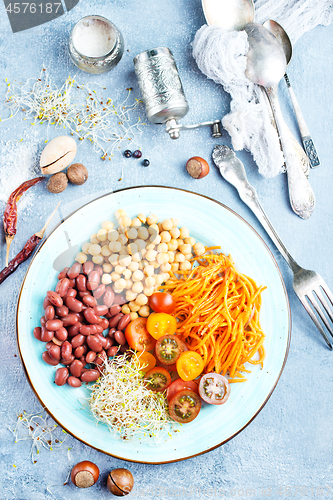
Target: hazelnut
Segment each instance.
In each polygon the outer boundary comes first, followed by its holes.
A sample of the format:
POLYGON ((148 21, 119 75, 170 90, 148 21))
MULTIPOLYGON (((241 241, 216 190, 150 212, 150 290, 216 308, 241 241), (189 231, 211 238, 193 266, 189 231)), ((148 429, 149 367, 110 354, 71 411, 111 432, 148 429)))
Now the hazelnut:
POLYGON ((113 495, 120 496, 124 496, 130 493, 133 488, 134 484, 134 479, 132 474, 129 470, 122 468, 112 470, 108 475, 107 484, 108 489, 113 495))
POLYGON ((68 180, 66 174, 62 172, 59 172, 50 177, 50 178, 47 184, 47 189, 52 193, 60 193, 66 189, 68 182, 68 180))
POLYGON ((200 157, 192 157, 187 161, 186 166, 187 171, 192 178, 196 179, 200 179, 208 175, 210 169, 208 164, 207 161, 200 157))
POLYGON ((92 462, 88 461, 84 461, 76 464, 73 468, 71 472, 71 480, 73 484, 80 488, 86 488, 91 486, 95 484, 99 477, 99 468, 92 462))
POLYGON ((78 185, 85 183, 88 178, 88 172, 86 168, 83 164, 79 163, 75 163, 75 164, 70 165, 67 171, 67 175, 69 182, 78 185))

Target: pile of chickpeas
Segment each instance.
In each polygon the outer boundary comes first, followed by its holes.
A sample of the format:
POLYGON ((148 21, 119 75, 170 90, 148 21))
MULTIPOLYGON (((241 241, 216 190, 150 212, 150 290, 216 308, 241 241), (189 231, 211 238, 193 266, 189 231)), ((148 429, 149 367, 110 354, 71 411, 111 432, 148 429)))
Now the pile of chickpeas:
POLYGON ((90 240, 82 245, 82 250, 76 255, 75 260, 81 264, 91 259, 94 264, 102 266, 103 272, 100 283, 111 286, 115 293, 124 295, 127 303, 122 306, 122 313, 131 315, 131 321, 139 316, 148 317, 150 310, 148 304, 148 299, 163 283, 167 282, 172 274, 188 272, 192 267, 191 258, 204 254, 205 248, 202 243, 197 243, 194 238, 190 236, 189 230, 185 227, 178 228, 179 220, 172 218, 158 222, 158 218, 154 213, 147 216, 141 213, 131 219, 124 210, 120 209, 115 212, 118 223, 118 228, 109 220, 103 221, 100 228, 96 234, 91 235, 90 240))

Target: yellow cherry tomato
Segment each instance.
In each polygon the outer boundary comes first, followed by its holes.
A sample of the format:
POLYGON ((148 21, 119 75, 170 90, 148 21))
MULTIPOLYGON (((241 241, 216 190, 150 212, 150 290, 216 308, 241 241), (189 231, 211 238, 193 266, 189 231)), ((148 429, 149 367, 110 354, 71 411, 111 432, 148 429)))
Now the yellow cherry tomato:
POLYGON ((155 367, 156 363, 156 358, 150 353, 146 351, 142 351, 142 352, 138 354, 138 358, 140 365, 141 372, 142 371, 146 373, 150 370, 155 367))
POLYGON ((200 375, 204 368, 204 362, 201 356, 196 352, 188 350, 190 351, 183 352, 177 360, 176 365, 177 371, 181 379, 185 381, 189 381, 193 380, 200 375))
POLYGON ((169 314, 165 313, 152 313, 148 316, 146 327, 150 335, 156 340, 165 335, 171 335, 175 334, 177 326, 177 322, 175 318, 169 314))

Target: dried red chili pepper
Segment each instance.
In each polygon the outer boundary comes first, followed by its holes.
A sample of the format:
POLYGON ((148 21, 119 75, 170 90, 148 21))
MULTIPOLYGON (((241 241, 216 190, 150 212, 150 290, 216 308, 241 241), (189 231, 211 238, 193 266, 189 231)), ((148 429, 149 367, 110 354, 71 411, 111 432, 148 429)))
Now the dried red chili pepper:
POLYGON ((46 229, 52 218, 58 208, 60 204, 60 202, 54 211, 51 215, 41 231, 38 232, 31 236, 24 246, 22 250, 18 253, 0 273, 0 284, 11 274, 16 270, 18 266, 28 259, 31 255, 36 247, 43 237, 46 229))
POLYGON ((12 242, 16 233, 17 227, 17 203, 24 193, 31 187, 41 181, 45 177, 39 177, 24 182, 15 190, 11 194, 6 205, 3 218, 4 226, 5 237, 7 246, 6 259, 6 266, 8 265, 9 249, 12 242))

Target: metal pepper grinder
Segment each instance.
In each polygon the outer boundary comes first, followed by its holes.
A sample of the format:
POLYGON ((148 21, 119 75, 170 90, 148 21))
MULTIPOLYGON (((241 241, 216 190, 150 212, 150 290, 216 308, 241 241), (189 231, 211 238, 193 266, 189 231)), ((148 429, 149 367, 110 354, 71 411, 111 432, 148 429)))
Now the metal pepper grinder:
POLYGON ((183 118, 189 110, 189 106, 185 96, 176 64, 171 50, 165 47, 160 47, 154 49, 148 50, 137 55, 133 60, 136 74, 149 121, 156 124, 166 124, 166 132, 168 132, 171 139, 176 139, 180 136, 179 131, 197 128, 204 126, 212 126, 212 136, 215 138, 221 137, 220 127, 221 121, 219 120, 209 121, 187 126, 178 124, 177 120, 183 118))

